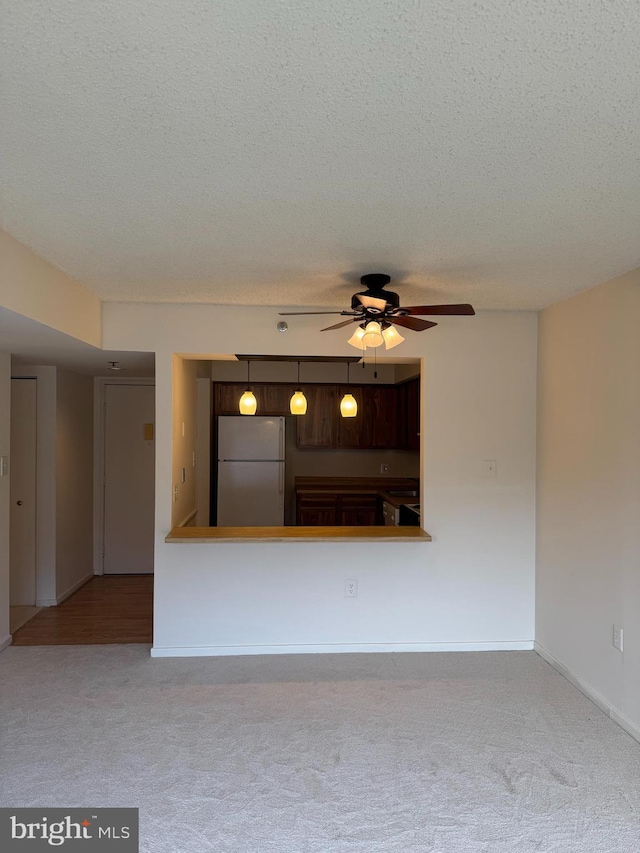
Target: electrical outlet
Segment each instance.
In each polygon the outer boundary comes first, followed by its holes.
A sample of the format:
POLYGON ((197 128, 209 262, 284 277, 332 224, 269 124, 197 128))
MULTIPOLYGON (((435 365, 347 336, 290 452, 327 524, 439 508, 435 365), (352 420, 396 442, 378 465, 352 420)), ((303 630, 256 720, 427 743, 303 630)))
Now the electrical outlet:
POLYGON ((174 502, 176 502, 178 501, 179 489, 178 485, 176 484, 174 487, 174 502))
POLYGON ((358 583, 357 579, 345 579, 345 584, 344 597, 357 597, 358 591, 358 583))
POLYGON ((0 459, 0 477, 4 477, 8 475, 8 456, 2 456, 0 459))
POLYGON ((484 460, 483 465, 483 472, 485 477, 497 477, 497 464, 496 460, 484 460))
POLYGON ((613 646, 621 652, 623 652, 623 628, 614 624, 613 626, 612 641, 613 646))
POLYGON ((380 473, 387 474, 390 466, 386 463, 382 463, 380 466, 380 473))

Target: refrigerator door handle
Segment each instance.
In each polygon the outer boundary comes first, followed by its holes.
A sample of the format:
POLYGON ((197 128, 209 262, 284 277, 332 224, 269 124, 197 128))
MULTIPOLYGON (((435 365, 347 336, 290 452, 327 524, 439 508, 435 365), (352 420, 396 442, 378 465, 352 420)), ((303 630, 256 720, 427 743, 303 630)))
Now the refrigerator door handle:
POLYGON ((280 459, 284 461, 285 455, 284 429, 284 418, 281 416, 279 424, 279 437, 280 459))
POLYGON ((283 505, 284 493, 284 463, 279 461, 279 482, 278 484, 280 500, 280 507, 284 506, 283 505))

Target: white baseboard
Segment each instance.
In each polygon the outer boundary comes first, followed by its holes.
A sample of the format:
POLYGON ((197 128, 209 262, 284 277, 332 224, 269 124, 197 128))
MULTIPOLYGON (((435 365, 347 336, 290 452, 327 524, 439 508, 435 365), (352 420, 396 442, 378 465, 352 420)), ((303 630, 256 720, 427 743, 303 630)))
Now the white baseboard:
POLYGON ((542 646, 536 642, 533 650, 589 699, 613 721, 626 731, 632 737, 640 743, 640 729, 614 707, 600 694, 593 688, 579 678, 542 646))
POLYGON ((70 587, 70 588, 55 599, 36 599, 36 606, 41 607, 47 607, 60 605, 82 587, 86 583, 95 576, 94 572, 92 571, 70 587))
POLYGON ((6 648, 11 645, 12 641, 12 635, 7 635, 7 636, 1 639, 0 640, 0 652, 1 652, 6 648))
POLYGON ((152 647, 150 653, 153 658, 168 657, 229 656, 252 655, 311 654, 361 653, 449 652, 490 651, 533 651, 533 641, 526 641, 501 641, 478 643, 366 643, 342 644, 294 644, 245 646, 241 645, 229 646, 183 647, 152 647))

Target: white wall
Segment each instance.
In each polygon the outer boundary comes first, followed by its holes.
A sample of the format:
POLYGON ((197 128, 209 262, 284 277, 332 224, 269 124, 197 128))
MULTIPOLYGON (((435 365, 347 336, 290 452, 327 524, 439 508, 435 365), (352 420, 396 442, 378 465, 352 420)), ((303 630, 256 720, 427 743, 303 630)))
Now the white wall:
POLYGON ((640 734, 640 334, 640 271, 635 271, 542 311, 539 321, 539 344, 537 600, 536 639, 542 651, 617 713, 640 734), (624 654, 612 647, 612 627, 614 623, 624 628, 624 654))
POLYGON ((57 370, 56 455, 56 597, 59 601, 93 573, 93 401, 94 385, 93 378, 62 370, 57 370))
POLYGON ((156 548, 154 654, 224 653, 230 651, 402 648, 499 648, 532 647, 534 614, 536 315, 527 313, 493 312, 470 318, 448 318, 427 333, 407 335, 403 356, 422 358, 425 407, 423 418, 424 454, 421 466, 425 525, 435 540, 431 543, 288 543, 177 545, 163 542, 172 524, 172 351, 206 357, 235 352, 274 354, 350 355, 345 338, 320 333, 316 318, 298 318, 285 336, 276 331, 277 318, 273 309, 224 306, 109 304, 104 306, 106 348, 155 350, 157 375, 156 548), (359 578, 358 599, 343 598, 345 577, 359 578), (483 476, 483 459, 498 460, 498 478, 483 476))
MULTIPOLYGON (((0 477, 0 650, 8 644, 10 638, 9 611, 9 544, 10 522, 10 476, 0 477)), ((0 456, 9 456, 10 452, 11 358, 8 353, 0 353, 0 456)))
POLYGON ((95 346, 102 346, 102 307, 99 298, 83 285, 70 278, 5 232, 0 229, 0 306, 23 315, 95 346))

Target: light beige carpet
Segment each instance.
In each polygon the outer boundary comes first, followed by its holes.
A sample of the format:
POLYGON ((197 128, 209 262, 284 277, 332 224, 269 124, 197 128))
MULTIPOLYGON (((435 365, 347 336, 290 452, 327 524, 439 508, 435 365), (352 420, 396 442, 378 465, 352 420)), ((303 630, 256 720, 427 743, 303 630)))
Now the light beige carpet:
POLYGON ((383 853, 625 853, 640 850, 640 747, 533 652, 506 653, 303 656, 165 660, 148 658, 148 646, 70 647, 10 647, 0 655, 1 715, 0 804, 14 806, 139 806, 143 853, 383 853))

